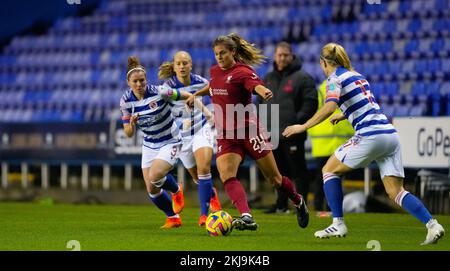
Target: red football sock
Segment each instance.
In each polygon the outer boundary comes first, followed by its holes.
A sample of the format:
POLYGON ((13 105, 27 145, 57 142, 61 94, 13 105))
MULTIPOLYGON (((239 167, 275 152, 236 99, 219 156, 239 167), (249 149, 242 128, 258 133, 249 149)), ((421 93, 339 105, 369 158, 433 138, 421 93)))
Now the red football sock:
POLYGON ((233 205, 237 208, 240 213, 241 214, 246 213, 250 213, 250 209, 248 205, 247 198, 245 191, 239 180, 235 177, 229 179, 224 182, 224 187, 226 192, 231 200, 233 205))
POLYGON ((293 183, 288 177, 282 176, 282 181, 280 186, 278 189, 283 193, 288 196, 291 201, 296 205, 297 205, 301 202, 301 198, 302 196, 298 193, 297 192, 293 183))

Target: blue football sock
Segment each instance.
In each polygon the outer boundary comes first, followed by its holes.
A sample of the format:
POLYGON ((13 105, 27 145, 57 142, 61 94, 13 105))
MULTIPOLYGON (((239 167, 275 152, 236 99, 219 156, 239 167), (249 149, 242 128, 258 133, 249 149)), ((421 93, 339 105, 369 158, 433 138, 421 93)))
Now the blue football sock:
POLYGON ((172 174, 168 173, 165 178, 166 178, 166 180, 162 186, 161 187, 161 188, 171 192, 174 193, 178 192, 179 188, 177 181, 172 174))
POLYGON ((149 193, 150 198, 153 203, 169 217, 175 215, 175 214, 172 207, 172 201, 170 197, 167 192, 162 189, 161 188, 161 192, 159 194, 153 195, 149 193))
POLYGON ((200 204, 200 207, 201 215, 208 215, 211 197, 212 195, 212 187, 213 189, 211 174, 206 174, 204 175, 199 175, 199 183, 198 192, 200 204))
POLYGON ((412 215, 425 224, 432 218, 431 214, 429 212, 422 202, 416 197, 410 193, 404 190, 397 195, 395 202, 405 209, 407 211, 412 215))
POLYGON ((333 216, 334 218, 343 217, 343 193, 342 189, 341 178, 337 175, 329 173, 325 173, 323 176, 324 182, 324 192, 333 216))

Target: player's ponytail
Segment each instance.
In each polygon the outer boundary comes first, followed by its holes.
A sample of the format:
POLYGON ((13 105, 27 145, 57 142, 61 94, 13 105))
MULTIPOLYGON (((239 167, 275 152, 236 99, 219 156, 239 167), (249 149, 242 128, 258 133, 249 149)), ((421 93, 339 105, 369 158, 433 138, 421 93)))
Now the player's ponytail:
POLYGON ((174 70, 174 63, 172 62, 166 61, 159 66, 158 77, 160 79, 166 79, 176 75, 176 74, 174 70))
POLYGON ((144 72, 144 74, 146 73, 145 68, 141 65, 139 60, 138 57, 134 56, 131 56, 129 57, 128 58, 127 72, 126 76, 127 80, 129 79, 130 75, 134 72, 140 71, 144 72))
POLYGON ((334 43, 328 43, 322 48, 321 53, 321 58, 329 64, 336 67, 341 66, 349 70, 353 70, 350 60, 345 50, 341 45, 334 43))
POLYGON ((220 36, 214 41, 213 46, 215 46, 219 44, 224 45, 227 49, 231 51, 235 51, 235 55, 234 57, 236 61, 249 65, 259 65, 265 62, 267 57, 263 55, 261 50, 257 48, 254 44, 251 44, 237 34, 235 33, 231 33, 226 36, 220 36))

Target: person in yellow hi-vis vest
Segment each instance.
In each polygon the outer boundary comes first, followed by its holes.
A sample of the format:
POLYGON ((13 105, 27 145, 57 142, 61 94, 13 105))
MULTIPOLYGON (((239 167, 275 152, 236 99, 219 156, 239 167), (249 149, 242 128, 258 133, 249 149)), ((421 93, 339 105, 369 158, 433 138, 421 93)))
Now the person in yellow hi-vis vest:
MULTIPOLYGON (((334 153, 336 149, 344 143, 351 137, 354 135, 354 129, 348 120, 344 120, 334 125, 331 124, 328 117, 328 119, 313 127, 307 130, 307 132, 311 140, 312 148, 312 156, 315 158, 318 170, 315 178, 314 187, 314 206, 316 211, 323 211, 328 209, 328 207, 324 196, 323 185, 323 176, 321 170, 326 163, 330 156, 334 153)), ((318 89, 318 110, 323 106, 326 98, 326 80, 324 80, 318 89)), ((336 110, 333 114, 341 113, 339 109, 336 110)))

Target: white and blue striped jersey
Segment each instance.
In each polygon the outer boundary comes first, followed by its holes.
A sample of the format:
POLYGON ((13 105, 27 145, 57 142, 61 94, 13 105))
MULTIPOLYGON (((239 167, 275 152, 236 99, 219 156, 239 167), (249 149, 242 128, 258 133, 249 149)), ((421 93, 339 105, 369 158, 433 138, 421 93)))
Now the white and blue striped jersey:
POLYGON ((153 149, 157 149, 167 144, 181 142, 180 132, 172 116, 171 111, 172 107, 171 102, 173 98, 177 99, 181 96, 179 91, 170 89, 169 87, 161 85, 162 86, 147 85, 143 100, 138 100, 131 89, 128 89, 121 98, 120 102, 120 106, 122 113, 122 119, 123 123, 129 123, 132 115, 140 114, 136 124, 144 134, 144 138, 143 145, 153 149))
MULTIPOLYGON (((176 122, 180 130, 183 137, 194 135, 197 132, 208 122, 200 110, 198 109, 188 112, 185 107, 185 101, 174 101, 170 103, 174 104, 173 105, 172 114, 176 118, 176 122), (183 122, 189 122, 188 129, 183 129, 183 122)), ((164 85, 169 87, 180 91, 182 90, 193 94, 207 85, 208 81, 204 78, 199 75, 190 73, 190 77, 191 81, 191 85, 187 86, 180 82, 176 76, 173 76, 164 83, 164 85)))
POLYGON ((363 136, 370 136, 368 135, 396 133, 396 131, 394 127, 382 112, 373 95, 371 89, 369 82, 360 74, 354 71, 339 67, 335 72, 328 77, 327 82, 327 93, 326 102, 332 101, 336 102, 343 113, 352 125, 356 134, 363 136))

